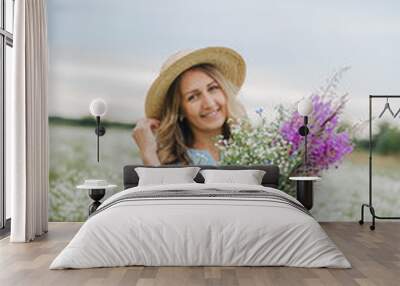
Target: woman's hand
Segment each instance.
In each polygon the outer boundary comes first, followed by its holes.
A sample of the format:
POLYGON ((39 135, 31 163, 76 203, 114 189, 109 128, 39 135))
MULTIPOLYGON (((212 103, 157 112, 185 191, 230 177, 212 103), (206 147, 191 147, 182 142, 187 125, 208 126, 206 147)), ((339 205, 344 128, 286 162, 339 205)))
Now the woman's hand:
POLYGON ((157 155, 157 145, 156 138, 153 132, 160 126, 160 121, 152 118, 143 118, 137 122, 135 127, 132 131, 132 137, 136 143, 140 151, 140 154, 144 164, 147 165, 160 165, 159 159, 157 155))

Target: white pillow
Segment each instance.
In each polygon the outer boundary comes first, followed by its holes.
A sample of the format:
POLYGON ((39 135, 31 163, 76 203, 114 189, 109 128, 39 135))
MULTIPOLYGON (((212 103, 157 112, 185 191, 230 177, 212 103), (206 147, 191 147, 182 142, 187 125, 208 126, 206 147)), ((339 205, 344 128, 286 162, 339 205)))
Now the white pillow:
POLYGON ((204 178, 206 183, 231 183, 242 184, 261 185, 264 176, 266 172, 261 170, 221 170, 208 169, 200 171, 200 172, 204 178))
POLYGON ((176 184, 191 183, 195 183, 194 179, 201 168, 197 167, 189 167, 167 168, 156 168, 136 167, 135 170, 139 177, 138 186, 153 185, 176 184))

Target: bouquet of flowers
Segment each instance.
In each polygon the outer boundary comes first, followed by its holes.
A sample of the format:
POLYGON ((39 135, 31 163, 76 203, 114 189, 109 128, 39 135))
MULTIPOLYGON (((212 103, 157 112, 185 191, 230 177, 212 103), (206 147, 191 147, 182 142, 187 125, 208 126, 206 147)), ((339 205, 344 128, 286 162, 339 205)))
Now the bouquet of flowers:
POLYGON ((248 118, 241 119, 236 122, 231 122, 231 135, 228 141, 220 137, 217 141, 217 145, 221 153, 221 165, 258 165, 273 164, 280 167, 280 189, 288 193, 293 194, 292 186, 288 178, 294 175, 320 175, 322 171, 339 165, 345 155, 352 152, 353 146, 349 134, 349 127, 339 126, 339 116, 343 110, 348 99, 348 94, 337 95, 337 87, 342 75, 349 67, 341 69, 328 79, 326 85, 311 95, 313 111, 309 116, 308 155, 308 164, 304 167, 304 150, 303 145, 304 139, 297 130, 303 125, 303 118, 294 107, 287 108, 281 105, 276 107, 277 117, 273 122, 268 122, 263 108, 258 108, 256 112, 259 118, 258 123, 254 123, 248 118))

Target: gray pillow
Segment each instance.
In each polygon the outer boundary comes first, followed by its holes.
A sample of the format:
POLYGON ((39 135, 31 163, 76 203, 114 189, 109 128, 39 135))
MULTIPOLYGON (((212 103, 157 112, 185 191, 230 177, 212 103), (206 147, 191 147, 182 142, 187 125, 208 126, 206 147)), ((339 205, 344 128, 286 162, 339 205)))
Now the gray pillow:
POLYGON ((266 172, 261 170, 214 170, 208 169, 200 171, 205 180, 205 183, 229 183, 244 184, 257 185, 261 185, 264 176, 266 172))
POLYGON ((138 175, 139 179, 138 186, 154 185, 177 184, 192 183, 196 183, 194 179, 201 168, 197 167, 191 167, 169 168, 154 168, 138 167, 134 169, 138 175))

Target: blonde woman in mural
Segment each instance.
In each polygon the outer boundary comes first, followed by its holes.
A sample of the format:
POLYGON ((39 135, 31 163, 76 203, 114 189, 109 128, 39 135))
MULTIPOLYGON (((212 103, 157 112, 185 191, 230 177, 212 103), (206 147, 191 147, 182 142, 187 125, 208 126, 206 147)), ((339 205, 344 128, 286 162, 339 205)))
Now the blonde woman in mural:
POLYGON ((230 135, 229 119, 235 120, 246 115, 245 110, 237 98, 238 92, 244 81, 246 69, 244 60, 238 53, 231 49, 222 47, 210 47, 188 52, 180 52, 173 55, 162 66, 160 74, 152 84, 146 97, 145 108, 146 117, 138 121, 131 135, 138 146, 144 165, 178 164, 189 165, 193 164, 216 165, 220 158, 219 152, 215 144, 215 137, 222 134, 226 140, 230 135))

